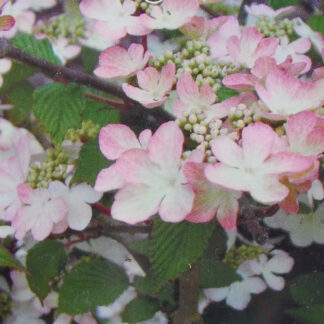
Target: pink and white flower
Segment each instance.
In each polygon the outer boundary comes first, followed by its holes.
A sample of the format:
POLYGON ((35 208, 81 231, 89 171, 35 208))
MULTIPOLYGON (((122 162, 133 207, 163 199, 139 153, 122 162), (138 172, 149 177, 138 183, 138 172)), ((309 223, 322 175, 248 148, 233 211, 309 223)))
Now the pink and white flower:
POLYGON ((278 45, 279 41, 278 39, 273 37, 263 38, 261 34, 256 27, 247 26, 244 29, 240 37, 238 36, 233 36, 229 37, 226 43, 226 47, 234 63, 242 65, 251 68, 253 67, 257 59, 264 56, 272 56, 275 52, 278 45))
POLYGON ((53 225, 63 220, 67 212, 66 204, 62 198, 57 198, 51 199, 49 191, 46 189, 37 189, 33 190, 28 184, 20 184, 17 189, 20 200, 25 206, 20 207, 12 222, 12 226, 16 231, 16 237, 19 239, 23 238, 26 233, 30 230, 35 240, 43 240, 49 235, 53 228, 53 225))
MULTIPOLYGON (((133 131, 127 126, 120 124, 109 124, 101 129, 99 136, 99 147, 104 156, 109 160, 116 160, 125 152, 134 148, 141 148, 145 149, 147 146, 152 134, 151 130, 147 129, 141 132, 138 139, 133 131)), ((121 188, 125 182, 121 176, 117 173, 115 164, 113 164, 107 168, 101 170, 98 175, 96 181, 94 188, 96 191, 103 192, 121 188)))
POLYGON ((212 220, 216 215, 219 222, 225 229, 230 230, 236 229, 237 220, 239 207, 238 200, 241 196, 241 193, 236 192, 224 191, 210 183, 206 178, 204 174, 206 163, 199 163, 187 162, 184 166, 184 173, 195 193, 195 198, 192 210, 186 218, 187 221, 195 223, 208 222, 212 220))
POLYGON ((137 71, 142 70, 146 65, 150 57, 150 54, 147 50, 144 54, 144 48, 141 44, 137 44, 133 43, 127 50, 122 47, 118 46, 114 46, 110 47, 104 51, 99 55, 99 66, 93 72, 98 76, 104 78, 123 78, 135 75, 137 71))
POLYGON ((157 107, 164 103, 167 98, 167 92, 170 91, 173 85, 175 73, 175 66, 172 62, 163 67, 160 74, 156 69, 152 67, 148 67, 143 71, 139 71, 137 74, 137 79, 138 83, 141 88, 138 88, 126 83, 123 84, 123 89, 127 96, 134 100, 138 101, 147 108, 152 108, 157 107))
POLYGON ((153 6, 149 16, 146 14, 142 14, 140 17, 141 22, 149 29, 176 29, 189 22, 192 17, 198 12, 199 6, 199 0, 164 0, 160 6, 153 6))
POLYGON ((305 73, 309 71, 311 67, 312 63, 310 58, 303 54, 310 50, 311 46, 311 43, 309 39, 304 37, 296 40, 290 43, 288 37, 286 36, 280 38, 280 44, 277 48, 274 56, 276 60, 277 64, 283 63, 289 55, 292 59, 292 63, 301 63, 299 62, 305 63, 305 66, 301 73, 305 73))
POLYGON ((291 115, 306 110, 318 108, 324 102, 324 94, 323 90, 324 86, 324 78, 316 81, 303 81, 294 76, 287 70, 282 68, 276 67, 267 75, 264 86, 258 82, 255 86, 257 93, 261 99, 273 113, 284 115, 291 115))
POLYGON ((55 229, 59 229, 60 233, 65 231, 69 227, 74 230, 80 231, 86 228, 90 222, 92 215, 92 208, 88 205, 96 202, 101 199, 102 195, 101 193, 97 192, 90 186, 84 183, 74 185, 70 188, 66 185, 59 181, 55 181, 50 183, 48 190, 49 190, 51 198, 61 198, 65 203, 67 208, 67 212, 63 220, 61 220, 59 224, 55 224, 54 229, 54 233, 58 233, 55 229))
POLYGON ((182 132, 175 122, 171 121, 161 125, 149 141, 146 151, 142 149, 132 149, 127 151, 120 156, 116 163, 116 170, 127 184, 115 195, 115 199, 111 210, 113 218, 132 224, 143 221, 158 212, 163 220, 169 222, 179 222, 183 220, 191 210, 194 198, 194 193, 191 187, 187 182, 181 170, 181 159, 184 137, 182 132))
POLYGON ((177 83, 176 89, 178 94, 179 98, 174 104, 173 108, 173 112, 175 116, 180 118, 188 115, 193 112, 198 113, 202 111, 206 111, 211 108, 212 104, 216 101, 216 96, 213 90, 210 86, 205 84, 199 90, 198 84, 194 81, 190 73, 186 73, 181 75, 177 83))
POLYGON ((143 24, 139 17, 133 15, 136 10, 136 6, 135 1, 129 0, 125 0, 122 4, 120 0, 82 0, 80 4, 80 10, 84 16, 93 19, 97 21, 95 26, 98 32, 108 39, 117 40, 127 35, 127 34, 140 36, 141 35, 145 35, 151 32, 151 29, 143 24))
POLYGON ((287 196, 289 192, 288 188, 281 183, 279 177, 283 174, 292 174, 301 172, 307 170, 313 163, 314 159, 282 151, 286 145, 273 130, 270 126, 262 123, 255 123, 243 129, 242 136, 242 148, 227 136, 218 136, 212 143, 212 150, 214 155, 220 162, 206 167, 205 173, 208 180, 222 188, 239 191, 248 191, 255 200, 267 204, 273 204, 281 201, 287 196))

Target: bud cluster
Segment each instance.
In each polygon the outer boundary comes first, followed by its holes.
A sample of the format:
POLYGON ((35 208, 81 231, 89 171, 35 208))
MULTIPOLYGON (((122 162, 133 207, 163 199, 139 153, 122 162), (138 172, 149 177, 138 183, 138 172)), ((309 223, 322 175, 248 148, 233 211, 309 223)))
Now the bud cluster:
POLYGON ((175 83, 181 75, 185 73, 190 73, 199 86, 205 84, 209 84, 214 90, 216 94, 221 85, 221 80, 229 74, 235 72, 235 66, 231 63, 214 62, 214 61, 210 56, 210 49, 208 44, 202 41, 189 40, 183 49, 175 53, 171 51, 167 51, 162 55, 153 59, 150 63, 151 66, 159 69, 166 64, 170 62, 174 62, 177 68, 175 83))
POLYGON ((47 188, 50 182, 56 180, 64 182, 67 177, 67 170, 69 163, 69 155, 60 149, 53 150, 47 150, 45 160, 37 164, 31 165, 25 182, 29 184, 33 189, 40 188, 47 188))
POLYGON ((236 270, 239 266, 241 264, 245 261, 258 258, 263 252, 263 251, 262 247, 258 246, 250 245, 241 245, 241 246, 237 248, 234 246, 227 252, 223 261, 236 270))
POLYGON ((12 301, 9 294, 5 292, 0 292, 0 323, 3 323, 6 317, 7 317, 10 315, 12 306, 12 301))
POLYGON ((238 105, 238 106, 230 108, 229 117, 229 121, 230 121, 233 128, 238 130, 242 129, 248 125, 250 124, 261 120, 261 117, 259 113, 258 115, 258 110, 253 105, 249 107, 242 103, 238 105))
POLYGON ((276 37, 280 38, 280 37, 292 35, 294 32, 294 27, 296 23, 296 19, 289 20, 288 18, 278 21, 272 18, 264 16, 262 16, 258 18, 257 22, 257 26, 259 30, 264 37, 276 37))
POLYGON ((82 19, 75 19, 71 21, 71 18, 66 15, 61 15, 52 18, 44 24, 38 29, 37 28, 37 33, 43 33, 47 35, 53 39, 59 39, 63 38, 68 39, 69 43, 73 44, 77 43, 77 40, 84 37, 85 27, 85 21, 82 19))
POLYGON ((223 126, 223 122, 219 119, 209 120, 204 112, 199 113, 190 113, 188 116, 177 119, 176 121, 179 126, 186 131, 190 133, 190 139, 194 142, 198 144, 194 149, 199 149, 205 152, 206 156, 206 161, 211 163, 216 162, 216 158, 212 155, 211 146, 211 141, 220 135, 227 135, 233 139, 237 139, 238 134, 235 132, 230 132, 227 128, 223 126))
POLYGON ((87 141, 90 139, 96 138, 98 136, 100 129, 100 125, 96 124, 91 120, 83 120, 81 126, 79 129, 69 129, 66 134, 65 139, 70 141, 74 143, 75 142, 80 141, 82 142, 87 141))

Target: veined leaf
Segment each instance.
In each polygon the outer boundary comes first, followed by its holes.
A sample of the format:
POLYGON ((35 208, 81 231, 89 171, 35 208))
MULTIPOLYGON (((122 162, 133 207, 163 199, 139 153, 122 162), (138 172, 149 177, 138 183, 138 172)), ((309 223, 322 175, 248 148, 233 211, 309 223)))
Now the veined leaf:
POLYGON ((2 246, 0 244, 0 266, 4 267, 8 267, 22 271, 24 271, 24 267, 19 263, 9 251, 2 246))
POLYGON ((182 273, 188 271, 193 263, 202 255, 207 245, 209 239, 214 229, 214 223, 202 224, 195 224, 184 221, 176 224, 163 222, 157 218, 154 222, 152 236, 152 245, 150 251, 150 257, 152 264, 152 271, 157 276, 158 280, 162 282, 179 277, 182 273))
POLYGON ((66 276, 59 293, 59 300, 58 313, 64 313, 74 315, 93 311, 98 305, 107 305, 115 301, 119 296, 129 285, 128 278, 122 268, 115 264, 105 259, 101 259, 97 259, 83 260, 75 266, 72 269, 66 276))
POLYGON ((51 44, 48 39, 44 39, 38 40, 33 35, 25 34, 18 34, 12 39, 11 43, 15 46, 28 53, 39 57, 49 62, 56 64, 61 64, 60 59, 55 55, 51 44))
POLYGON ((79 86, 72 84, 65 85, 61 83, 50 83, 36 89, 33 94, 34 103, 33 104, 33 111, 38 119, 43 122, 46 130, 50 133, 52 141, 57 145, 61 143, 68 129, 79 127, 81 122, 81 113, 85 107, 85 102, 82 90, 79 86))

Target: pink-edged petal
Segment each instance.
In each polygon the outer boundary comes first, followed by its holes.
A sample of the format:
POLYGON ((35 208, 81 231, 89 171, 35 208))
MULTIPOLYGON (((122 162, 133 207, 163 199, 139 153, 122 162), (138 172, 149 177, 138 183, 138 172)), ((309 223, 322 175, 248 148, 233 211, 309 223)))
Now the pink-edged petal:
POLYGON ((119 1, 120 0, 112 0, 108 2, 105 0, 82 0, 79 7, 80 7, 80 11, 86 16, 90 18, 101 20, 105 20, 106 18, 107 12, 109 12, 109 10, 114 9, 120 7, 121 9, 121 5, 119 1))
POLYGON ((262 57, 267 57, 272 56, 275 52, 279 44, 279 40, 277 38, 273 37, 267 37, 269 38, 265 38, 260 41, 253 55, 254 55, 255 59, 262 57))
POLYGON ((159 83, 159 86, 166 91, 172 90, 171 89, 174 81, 175 73, 176 68, 174 63, 169 63, 164 66, 163 67, 161 71, 161 75, 159 83))
POLYGON ((160 203, 163 197, 163 193, 158 190, 154 190, 150 187, 145 185, 128 185, 119 191, 115 196, 115 200, 112 206, 111 212, 114 219, 125 222, 131 224, 135 224, 146 220, 150 217, 157 213, 160 203))
POLYGON ((237 227, 237 223, 239 207, 239 204, 237 199, 233 197, 234 196, 230 193, 224 193, 222 196, 222 202, 219 207, 217 211, 217 218, 222 227, 226 229, 227 230, 235 230, 237 227))
POLYGON ((68 203, 68 207, 71 212, 68 212, 67 217, 67 221, 70 228, 74 230, 80 231, 86 228, 90 222, 92 215, 92 211, 91 207, 87 204, 83 202, 75 200, 70 199, 68 203))
POLYGON ((153 135, 147 148, 148 154, 151 160, 156 163, 160 165, 164 165, 168 167, 173 168, 179 164, 182 153, 184 140, 184 136, 182 132, 175 122, 171 121, 165 123, 161 125, 153 135))
POLYGON ((223 135, 216 137, 216 139, 212 141, 212 151, 216 158, 223 163, 227 165, 235 167, 239 167, 242 165, 243 159, 243 153, 242 148, 231 139, 227 136, 223 135))
POLYGON ((185 219, 186 216, 188 215, 192 208, 194 198, 194 194, 192 189, 190 185, 178 184, 178 185, 169 190, 166 195, 163 199, 160 205, 159 210, 160 217, 167 222, 179 222, 185 219))
POLYGON ((198 84, 194 81, 190 73, 184 73, 186 74, 181 75, 177 83, 176 89, 179 96, 182 101, 185 102, 189 101, 194 97, 195 97, 199 96, 199 91, 198 84))
POLYGON ((150 90, 152 86, 152 84, 157 84, 160 78, 160 74, 159 73, 155 68, 151 67, 147 67, 144 71, 139 71, 137 74, 137 80, 140 87, 145 90, 150 90))
POLYGON ((129 149, 136 148, 140 148, 140 145, 134 132, 128 127, 124 125, 120 124, 109 124, 101 129, 99 136, 99 145, 101 151, 107 159, 114 160, 119 158, 121 154, 129 149))
POLYGON ((95 191, 92 187, 85 183, 80 183, 80 184, 72 186, 72 188, 70 190, 72 195, 87 203, 91 204, 96 202, 101 199, 102 195, 101 193, 95 191))
POLYGON ((263 165, 263 169, 264 173, 268 174, 297 173, 305 171, 313 165, 314 161, 314 157, 308 157, 292 153, 286 152, 280 152, 272 155, 263 165))
POLYGON ((118 174, 123 178, 125 182, 129 183, 138 184, 144 184, 151 185, 152 181, 152 177, 158 177, 160 170, 157 164, 153 163, 149 158, 147 153, 141 149, 131 149, 124 153, 117 161, 115 165, 115 170, 117 170, 118 174))
POLYGON ((230 167, 219 163, 212 165, 208 165, 205 170, 205 174, 208 180, 212 183, 226 189, 240 191, 248 191, 249 189, 250 177, 243 170, 230 167))
POLYGON ((27 184, 23 183, 24 184, 20 184, 17 188, 18 195, 21 202, 28 204, 30 204, 34 195, 34 191, 33 190, 30 186, 31 185, 27 184))
POLYGON ((244 128, 242 134, 242 146, 244 154, 244 158, 246 165, 253 168, 260 166, 271 153, 272 149, 275 139, 275 133, 269 125, 260 122, 258 123, 252 124, 244 128))
POLYGON ((253 75, 244 73, 236 73, 238 74, 233 74, 226 76, 223 80, 223 84, 227 87, 239 90, 243 90, 252 89, 256 80, 256 79, 253 75))

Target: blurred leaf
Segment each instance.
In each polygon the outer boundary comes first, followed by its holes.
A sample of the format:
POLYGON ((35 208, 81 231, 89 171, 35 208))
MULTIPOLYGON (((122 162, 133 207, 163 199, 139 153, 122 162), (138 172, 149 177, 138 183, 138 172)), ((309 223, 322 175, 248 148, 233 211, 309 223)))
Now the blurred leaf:
POLYGON ((19 270, 20 271, 24 271, 24 267, 19 263, 9 251, 2 246, 0 244, 0 266, 3 267, 7 267, 19 270))
POLYGON ((231 267, 227 264, 213 259, 202 259, 200 263, 200 274, 199 283, 202 288, 217 288, 229 286, 231 284, 236 281, 240 281, 243 279, 236 272, 236 270, 231 267))
POLYGON ((324 304, 324 273, 319 272, 311 273, 310 274, 302 275, 296 278, 290 283, 289 287, 290 293, 295 302, 299 304, 307 306, 311 306, 315 304, 324 304))
POLYGON ((322 15, 315 15, 313 16, 307 20, 307 24, 315 31, 317 31, 321 33, 324 38, 324 16, 322 15))
POLYGON ((160 285, 156 277, 151 271, 147 272, 145 277, 139 276, 135 276, 133 282, 136 289, 141 293, 147 295, 156 296, 160 287, 160 285))
POLYGON ((42 300, 46 297, 51 290, 50 282, 54 279, 54 277, 59 275, 62 270, 63 270, 67 260, 67 256, 64 249, 64 245, 56 241, 46 240, 37 244, 31 248, 28 252, 26 259, 27 279, 30 287, 33 292, 42 300))
POLYGON ((294 318, 299 322, 297 323, 312 324, 324 324, 324 306, 323 304, 321 305, 317 305, 302 307, 296 309, 292 309, 286 310, 286 313, 293 317, 294 318))
POLYGON ((166 223, 157 218, 154 221, 152 236, 152 245, 150 249, 150 257, 152 265, 152 270, 160 282, 164 282, 178 277, 184 272, 188 271, 192 263, 194 263, 203 253, 207 245, 209 239, 214 229, 213 223, 203 224, 196 224, 185 221, 178 223, 166 223))
POLYGON ((225 100, 230 98, 239 94, 239 92, 233 89, 228 88, 223 86, 221 86, 217 92, 218 97, 220 102, 224 101, 225 100))
POLYGON ((138 239, 140 240, 136 240, 129 243, 129 247, 135 251, 142 254, 147 255, 148 255, 149 251, 150 242, 149 239, 138 239))
POLYGON ((227 247, 227 236, 224 230, 220 225, 216 223, 214 226, 214 230, 210 239, 209 239, 207 248, 204 253, 204 258, 208 258, 216 260, 222 260, 225 255, 227 247))
POLYGON ((102 169, 106 168, 111 164, 102 154, 99 147, 98 139, 91 139, 82 146, 80 153, 79 158, 77 162, 76 169, 72 182, 86 182, 92 186, 93 186, 96 180, 98 174, 102 169))
POLYGON ((159 305, 158 301, 154 298, 147 296, 141 296, 134 299, 127 304, 122 314, 122 316, 123 322, 130 323, 136 323, 152 318, 154 315, 159 309, 159 305))
POLYGON ((1 93, 3 93, 9 89, 14 86, 20 81, 25 80, 31 75, 36 72, 37 72, 37 69, 16 62, 12 62, 12 66, 9 72, 8 72, 2 76, 4 80, 3 84, 0 89, 1 93))
POLYGON ((29 115, 29 113, 32 109, 33 99, 32 95, 34 88, 29 82, 25 81, 21 81, 17 83, 16 82, 15 86, 8 90, 7 95, 6 103, 13 105, 14 107, 7 112, 7 118, 14 124, 18 126, 22 124, 26 120, 29 115))
POLYGON ((81 54, 81 58, 83 65, 83 66, 88 73, 92 73, 97 66, 98 64, 98 59, 100 52, 91 48, 86 47, 82 47, 81 54))
POLYGON ((36 89, 33 94, 34 103, 33 104, 33 110, 37 118, 42 121, 46 129, 50 134, 54 144, 59 145, 63 140, 67 130, 71 128, 76 128, 80 126, 81 120, 81 113, 85 107, 85 102, 82 90, 79 86, 73 84, 49 83, 36 89))
POLYGON ((302 0, 270 0, 269 2, 269 6, 270 6, 274 9, 278 9, 283 7, 290 6, 298 5, 302 0))
POLYGON ((129 285, 128 278, 123 269, 117 265, 105 259, 101 259, 86 259, 82 260, 65 276, 63 284, 59 292, 59 298, 58 313, 64 313, 72 315, 80 314, 95 310, 96 307, 102 305, 107 305, 115 301, 129 285))
POLYGON ((60 59, 55 55, 50 42, 48 39, 43 39, 39 40, 35 38, 35 36, 28 34, 18 34, 11 40, 11 44, 30 54, 37 56, 49 62, 56 64, 61 64, 60 59))

